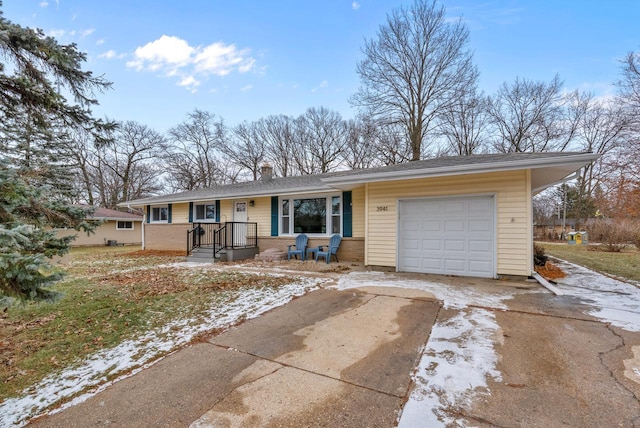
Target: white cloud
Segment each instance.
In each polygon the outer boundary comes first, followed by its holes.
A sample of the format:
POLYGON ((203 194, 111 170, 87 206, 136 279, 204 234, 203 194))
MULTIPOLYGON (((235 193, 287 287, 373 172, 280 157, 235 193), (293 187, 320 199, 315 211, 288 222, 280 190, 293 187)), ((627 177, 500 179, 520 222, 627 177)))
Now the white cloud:
POLYGON ((49 4, 48 1, 44 0, 39 3, 39 4, 40 7, 44 8, 48 7, 49 4))
POLYGON ((113 50, 109 50, 99 55, 98 54, 98 58, 102 58, 111 59, 116 57, 117 55, 115 51, 113 50))
POLYGON ((62 29, 52 29, 48 31, 47 35, 49 36, 57 39, 62 37, 66 35, 66 31, 62 29))
POLYGON ((203 48, 197 48, 197 52, 194 58, 195 71, 222 76, 226 75, 233 71, 234 69, 241 73, 245 73, 251 70, 255 64, 255 60, 249 56, 249 49, 238 50, 235 45, 226 45, 220 42, 216 42, 203 48))
POLYGON ((163 35, 158 39, 143 46, 136 49, 134 53, 134 60, 128 62, 127 66, 132 67, 139 71, 145 70, 156 71, 163 69, 171 70, 176 68, 185 66, 192 61, 192 56, 194 49, 185 41, 176 37, 163 35))
POLYGON ((96 45, 101 45, 105 43, 105 40, 103 39, 99 39, 96 41, 96 45))
POLYGON ((353 1, 351 6, 352 6, 353 11, 354 10, 358 10, 361 6, 361 4, 355 1, 353 1))
POLYGON ((240 89, 241 92, 246 92, 252 89, 253 87, 254 86, 250 84, 245 86, 240 89))
POLYGON ((98 58, 111 59, 118 58, 116 59, 121 59, 125 57, 125 54, 118 54, 113 50, 111 49, 98 55, 98 58))
POLYGON ((81 36, 84 37, 88 36, 94 33, 95 31, 94 27, 89 29, 84 30, 81 32, 81 36))
POLYGON ((163 35, 158 39, 136 49, 132 60, 127 62, 127 66, 133 68, 137 71, 147 71, 156 72, 168 77, 180 77, 178 84, 193 90, 202 83, 195 76, 205 77, 213 75, 220 76, 225 76, 233 72, 246 73, 253 70, 255 66, 255 59, 251 57, 249 49, 239 49, 233 44, 228 45, 222 42, 217 42, 204 46, 192 46, 186 41, 178 37, 163 35))
POLYGON ((328 87, 329 85, 327 80, 323 80, 318 86, 312 89, 312 92, 316 92, 321 89, 328 87))

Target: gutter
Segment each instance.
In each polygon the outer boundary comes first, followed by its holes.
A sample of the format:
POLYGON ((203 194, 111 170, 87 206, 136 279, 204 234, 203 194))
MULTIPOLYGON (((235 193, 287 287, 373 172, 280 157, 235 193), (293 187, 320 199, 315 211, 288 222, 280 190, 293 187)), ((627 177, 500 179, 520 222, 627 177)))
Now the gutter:
POLYGON ((455 166, 446 166, 434 168, 418 168, 406 170, 381 172, 368 174, 355 174, 344 177, 332 177, 321 179, 324 183, 331 185, 336 185, 355 184, 369 182, 384 181, 390 179, 403 179, 458 175, 465 173, 482 173, 515 170, 526 168, 538 168, 560 166, 576 163, 588 163, 596 160, 600 155, 587 152, 586 154, 572 155, 559 158, 543 158, 531 160, 517 161, 505 161, 497 163, 488 162, 480 164, 467 164, 455 166))

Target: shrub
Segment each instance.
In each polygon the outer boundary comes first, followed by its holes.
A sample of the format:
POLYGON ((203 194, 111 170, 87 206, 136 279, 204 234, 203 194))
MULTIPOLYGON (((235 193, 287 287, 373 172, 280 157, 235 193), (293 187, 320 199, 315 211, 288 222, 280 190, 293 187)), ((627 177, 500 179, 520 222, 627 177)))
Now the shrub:
POLYGON ((545 255, 545 249, 542 245, 536 244, 534 244, 534 264, 538 266, 544 266, 548 258, 549 257, 545 255))
POLYGON ((593 242, 597 242, 601 243, 604 250, 610 252, 619 252, 628 246, 633 243, 638 244, 638 239, 640 235, 638 222, 625 219, 598 219, 587 222, 587 229, 589 233, 589 240, 593 242))

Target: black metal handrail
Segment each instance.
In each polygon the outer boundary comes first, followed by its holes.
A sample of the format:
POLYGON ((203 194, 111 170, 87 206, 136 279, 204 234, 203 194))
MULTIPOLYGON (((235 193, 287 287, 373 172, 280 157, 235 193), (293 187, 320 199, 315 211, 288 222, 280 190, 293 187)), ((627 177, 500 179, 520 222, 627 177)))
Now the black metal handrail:
POLYGON ((221 228, 222 224, 220 223, 194 223, 192 229, 187 232, 187 255, 189 255, 195 248, 206 247, 213 245, 214 234, 216 230, 221 228))
POLYGON ((223 223, 194 223, 193 228, 187 231, 187 255, 191 254, 193 249, 201 247, 213 247, 213 253, 214 259, 224 249, 233 249, 257 247, 257 223, 237 222, 227 222, 223 223))

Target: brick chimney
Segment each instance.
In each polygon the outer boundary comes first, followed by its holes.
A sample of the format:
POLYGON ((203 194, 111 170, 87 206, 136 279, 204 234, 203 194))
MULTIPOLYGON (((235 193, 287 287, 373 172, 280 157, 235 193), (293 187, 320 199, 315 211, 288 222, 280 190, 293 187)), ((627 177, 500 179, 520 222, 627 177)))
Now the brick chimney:
POLYGON ((269 163, 266 163, 262 165, 261 170, 261 181, 271 181, 273 177, 273 169, 269 163))

